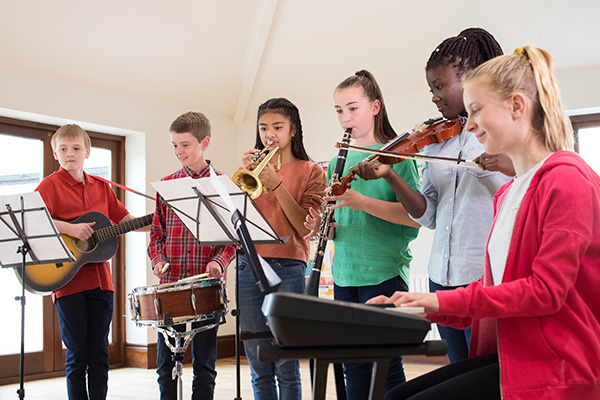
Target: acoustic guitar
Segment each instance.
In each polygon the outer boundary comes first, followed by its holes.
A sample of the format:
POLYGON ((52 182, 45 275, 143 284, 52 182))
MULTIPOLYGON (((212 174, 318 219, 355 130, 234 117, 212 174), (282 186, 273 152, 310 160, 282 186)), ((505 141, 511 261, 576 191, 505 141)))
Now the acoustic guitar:
MULTIPOLYGON (((133 219, 113 225, 106 215, 99 212, 89 212, 77 218, 71 223, 87 223, 96 222, 92 236, 86 240, 82 240, 63 234, 62 238, 76 260, 72 262, 45 264, 29 265, 25 267, 25 288, 32 293, 43 294, 56 290, 66 285, 84 265, 88 263, 108 261, 114 256, 118 248, 118 242, 117 237, 130 231, 138 229, 151 224, 154 214, 149 214, 143 217, 133 219)), ((21 268, 14 268, 18 279, 22 282, 22 275, 21 268)))

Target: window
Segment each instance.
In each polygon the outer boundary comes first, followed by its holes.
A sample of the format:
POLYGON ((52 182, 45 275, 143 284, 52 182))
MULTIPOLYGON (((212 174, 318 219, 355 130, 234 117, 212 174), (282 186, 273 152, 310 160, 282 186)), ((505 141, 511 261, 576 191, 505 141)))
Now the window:
MULTIPOLYGON (((50 139, 58 127, 51 125, 0 117, 0 157, 2 164, 0 171, 0 195, 24 193, 33 191, 44 177, 57 170, 59 166, 52 154, 50 139)), ((45 374, 50 374, 64 369, 64 355, 57 315, 50 296, 43 296, 26 292, 25 323, 25 374, 43 378, 45 374)), ((13 298, 21 295, 21 285, 13 270, 2 268, 0 272, 0 302, 3 306, 6 321, 10 321, 0 343, 0 384, 18 381, 19 367, 21 305, 13 298)), ((92 141, 92 148, 89 159, 85 163, 85 172, 115 181, 124 181, 124 137, 88 131, 92 141)), ((125 314, 124 283, 123 260, 123 243, 121 239, 118 254, 112 259, 113 279, 116 292, 122 295, 115 298, 113 320, 110 337, 110 350, 111 364, 122 364, 124 359, 124 321, 122 317, 117 317, 125 314)), ((123 201, 124 195, 119 188, 116 195, 123 201)))
POLYGON ((571 117, 575 133, 576 143, 576 150, 587 163, 600 175, 600 159, 594 154, 600 147, 600 114, 589 114, 587 115, 575 116, 571 117))
MULTIPOLYGON (((43 140, 9 135, 0 133, 0 158, 2 162, 2 169, 0 173, 0 195, 7 195, 24 193, 33 191, 43 177, 42 161, 43 157, 43 140)), ((21 286, 12 268, 1 268, 0 273, 0 293, 6 294, 6 299, 2 302, 6 320, 14 323, 14 329, 6 329, 3 333, 3 338, 0 342, 0 356, 20 353, 21 335, 20 327, 21 315, 21 306, 19 301, 15 301, 13 297, 21 295, 21 286)), ((26 296, 25 347, 25 352, 38 352, 43 350, 43 329, 42 325, 43 305, 41 296, 26 296)))

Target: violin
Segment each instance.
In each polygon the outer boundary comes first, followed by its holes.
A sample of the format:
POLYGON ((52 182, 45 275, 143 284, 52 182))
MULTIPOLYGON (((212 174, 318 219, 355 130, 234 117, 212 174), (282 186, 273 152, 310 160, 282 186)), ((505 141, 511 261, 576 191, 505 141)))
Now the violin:
MULTIPOLYGON (((384 145, 378 150, 363 149, 366 151, 373 153, 362 161, 367 162, 378 161, 387 164, 394 164, 402 161, 406 159, 414 159, 421 149, 432 144, 443 142, 461 133, 462 127, 459 118, 448 120, 442 117, 435 119, 430 119, 426 121, 418 127, 397 137, 384 145)), ((342 195, 345 191, 351 187, 351 182, 356 180, 353 166, 347 175, 343 177, 340 181, 331 185, 331 192, 335 195, 342 195)), ((465 160, 443 157, 429 157, 433 158, 454 161, 458 163, 467 161, 465 160)), ((346 145, 350 149, 362 149, 354 146, 346 145)), ((426 158, 422 154, 418 157, 426 158)))

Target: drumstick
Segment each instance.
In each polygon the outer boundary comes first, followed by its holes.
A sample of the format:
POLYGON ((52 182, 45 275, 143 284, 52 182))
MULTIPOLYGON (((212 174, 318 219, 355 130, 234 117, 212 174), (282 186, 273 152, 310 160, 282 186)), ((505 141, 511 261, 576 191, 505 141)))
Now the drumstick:
POLYGON ((163 273, 167 272, 170 266, 170 263, 166 263, 161 269, 161 273, 163 273))
POLYGON ((209 275, 209 273, 208 272, 201 274, 192 276, 185 278, 180 279, 178 282, 182 282, 194 280, 208 277, 209 275))

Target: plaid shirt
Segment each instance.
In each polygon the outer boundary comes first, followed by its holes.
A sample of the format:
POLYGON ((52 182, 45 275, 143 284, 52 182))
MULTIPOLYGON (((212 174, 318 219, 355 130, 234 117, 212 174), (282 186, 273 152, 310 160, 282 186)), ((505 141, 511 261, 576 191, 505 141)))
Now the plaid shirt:
MULTIPOLYGON (((161 279, 161 284, 175 282, 186 277, 198 275, 205 272, 207 263, 213 261, 220 263, 223 272, 234 258, 236 246, 231 245, 205 246, 199 245, 195 238, 171 209, 167 207, 161 197, 157 195, 155 212, 150 237, 148 252, 153 266, 160 261, 170 262, 170 269, 166 276, 161 279)), ((196 173, 187 167, 161 179, 168 180, 189 177, 196 179, 209 176, 209 166, 196 173)), ((219 175, 223 174, 217 171, 219 175)))

